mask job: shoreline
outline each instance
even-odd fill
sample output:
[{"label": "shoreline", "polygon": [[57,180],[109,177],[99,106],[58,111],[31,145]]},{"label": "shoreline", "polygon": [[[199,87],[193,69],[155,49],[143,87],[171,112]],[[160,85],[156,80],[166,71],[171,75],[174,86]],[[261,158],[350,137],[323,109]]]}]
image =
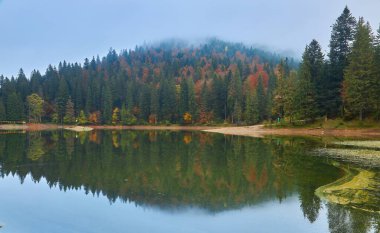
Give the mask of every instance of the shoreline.
[{"label": "shoreline", "polygon": [[310,136],[323,137],[327,136],[332,137],[365,137],[380,138],[380,129],[342,129],[302,128],[279,128],[275,129],[271,128],[266,128],[262,125],[246,126],[191,126],[171,125],[167,126],[163,125],[147,125],[125,126],[97,125],[88,125],[84,126],[70,125],[44,124],[37,124],[31,123],[29,124],[23,124],[19,125],[13,124],[0,125],[0,131],[43,131],[63,129],[77,131],[106,130],[166,130],[179,131],[183,130],[188,131],[199,131],[213,133],[218,133],[228,135],[258,137],[262,137],[271,135],[276,136]]},{"label": "shoreline", "polygon": [[276,136],[304,136],[327,137],[365,137],[380,138],[380,129],[325,129],[317,128],[319,129],[296,128],[280,128],[276,129],[270,128],[266,128],[262,125],[256,125],[252,126],[228,127],[206,130],[202,130],[205,132],[218,133],[228,135],[248,136],[253,137],[262,137],[271,135]]},{"label": "shoreline", "polygon": [[80,131],[103,130],[168,130],[179,131],[183,130],[190,131],[199,131],[215,129],[221,127],[215,126],[191,126],[171,125],[167,126],[163,125],[146,125],[124,126],[100,125],[86,125],[82,126],[74,125],[68,125],[46,124],[40,124],[30,123],[28,124],[0,124],[0,131],[45,131],[63,129],[75,131]]}]

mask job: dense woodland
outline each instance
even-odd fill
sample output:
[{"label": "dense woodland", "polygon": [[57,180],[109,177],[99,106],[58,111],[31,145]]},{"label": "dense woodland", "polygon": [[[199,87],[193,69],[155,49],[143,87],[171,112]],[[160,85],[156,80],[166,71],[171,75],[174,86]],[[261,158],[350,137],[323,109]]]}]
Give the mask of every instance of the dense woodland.
[{"label": "dense woodland", "polygon": [[326,58],[317,40],[313,40],[306,47],[300,63],[290,59],[235,43],[230,43],[214,39],[198,46],[179,43],[165,43],[155,46],[143,46],[118,53],[111,49],[105,57],[86,59],[83,64],[62,62],[56,67],[49,65],[44,75],[35,69],[28,79],[21,68],[17,78],[0,76],[0,121],[17,121],[92,124],[167,124],[171,123],[190,124],[211,124],[215,123],[254,124],[265,120],[312,121],[321,117],[333,118],[342,117],[349,119],[380,118],[380,29],[374,34],[370,26],[363,18],[354,19],[347,6],[333,25],[328,53]]}]

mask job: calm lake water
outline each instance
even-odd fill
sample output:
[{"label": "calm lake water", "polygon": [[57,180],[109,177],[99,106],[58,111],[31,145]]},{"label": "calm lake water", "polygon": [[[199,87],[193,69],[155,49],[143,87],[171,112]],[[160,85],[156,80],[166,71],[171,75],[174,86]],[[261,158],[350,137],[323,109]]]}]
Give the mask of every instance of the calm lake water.
[{"label": "calm lake water", "polygon": [[90,232],[98,233],[139,232],[195,232],[277,232],[380,232],[379,198],[380,187],[371,185],[370,195],[360,193],[362,202],[337,204],[314,194],[317,188],[331,183],[345,176],[348,170],[360,169],[364,175],[379,180],[379,168],[370,168],[322,156],[316,156],[315,149],[322,148],[326,145],[317,139],[283,137],[253,138],[221,135],[196,132],[136,131],[97,131],[82,133],[57,131],[22,134],[0,134],[0,226],[0,232],[18,233],[23,232],[51,233]]}]

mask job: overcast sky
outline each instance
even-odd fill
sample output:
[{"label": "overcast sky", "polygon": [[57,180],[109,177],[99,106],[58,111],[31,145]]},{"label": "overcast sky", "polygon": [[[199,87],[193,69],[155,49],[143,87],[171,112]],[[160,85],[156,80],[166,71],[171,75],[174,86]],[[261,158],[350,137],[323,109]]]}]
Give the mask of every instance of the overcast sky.
[{"label": "overcast sky", "polygon": [[154,42],[170,38],[197,40],[209,37],[216,37],[235,42],[242,42],[266,47],[273,51],[289,51],[297,56],[301,54],[306,44],[315,38],[322,44],[324,52],[328,50],[328,43],[331,31],[330,27],[341,13],[346,4],[355,17],[362,16],[371,23],[373,29],[379,28],[380,18],[380,0],[320,0],[314,1],[298,0],[116,0],[0,0],[0,73],[7,76],[16,75],[22,66],[28,76],[34,67],[44,72],[48,64],[57,65],[58,61],[83,62],[84,58],[99,55],[103,57],[111,47],[119,51],[126,48],[133,48],[137,45]]}]

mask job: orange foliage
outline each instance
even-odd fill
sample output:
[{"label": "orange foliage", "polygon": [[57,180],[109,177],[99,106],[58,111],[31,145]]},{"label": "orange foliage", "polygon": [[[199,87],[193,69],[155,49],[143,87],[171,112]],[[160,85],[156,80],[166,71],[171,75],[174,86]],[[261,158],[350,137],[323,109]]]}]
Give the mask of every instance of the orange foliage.
[{"label": "orange foliage", "polygon": [[95,111],[97,112],[90,113],[89,118],[89,122],[93,124],[100,124],[101,119],[101,115],[100,111]]},{"label": "orange foliage", "polygon": [[96,130],[92,131],[91,132],[89,136],[89,140],[92,142],[97,143],[95,144],[100,144],[101,141],[99,137],[98,131],[94,131]]},{"label": "orange foliage", "polygon": [[211,123],[214,118],[214,116],[213,112],[211,112],[201,111],[199,115],[199,119],[198,122],[202,124],[204,124]]},{"label": "orange foliage", "polygon": [[149,114],[149,119],[148,120],[149,124],[156,124],[157,122],[157,115],[155,114],[151,114],[150,116]]},{"label": "orange foliage", "polygon": [[192,135],[191,134],[188,134],[184,135],[184,136],[183,140],[185,144],[187,144],[191,143],[192,139]]},{"label": "orange foliage", "polygon": [[247,81],[248,87],[249,85],[250,90],[252,90],[256,89],[259,77],[260,77],[261,75],[264,87],[265,88],[269,87],[268,86],[269,76],[265,70],[264,71],[264,66],[261,64],[256,64],[257,70],[257,72],[248,76]]},{"label": "orange foliage", "polygon": [[186,112],[183,116],[184,123],[188,124],[192,123],[192,115],[190,113]]}]

